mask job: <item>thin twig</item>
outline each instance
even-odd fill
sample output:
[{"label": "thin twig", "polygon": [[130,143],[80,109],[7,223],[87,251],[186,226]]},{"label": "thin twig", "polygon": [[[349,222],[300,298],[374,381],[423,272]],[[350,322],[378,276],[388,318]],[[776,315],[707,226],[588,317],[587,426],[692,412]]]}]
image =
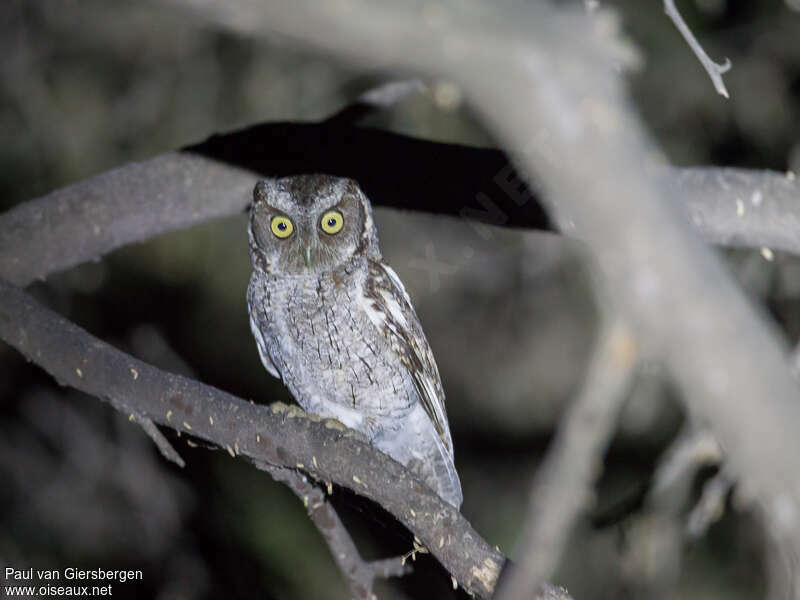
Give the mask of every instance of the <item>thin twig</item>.
[{"label": "thin twig", "polygon": [[174,448],[149,417],[137,417],[132,413],[130,418],[140,424],[143,429],[155,444],[162,455],[168,460],[176,464],[183,469],[185,462]]},{"label": "thin twig", "polygon": [[688,516],[686,531],[690,538],[699,538],[706,534],[710,526],[721,518],[724,512],[727,495],[731,489],[733,482],[727,473],[721,471],[704,483],[702,495]]},{"label": "thin twig", "polygon": [[710,59],[691,31],[674,4],[674,0],[664,0],[664,5],[665,11],[677,28],[710,77],[716,91],[727,99],[729,95],[723,80],[722,75],[731,69],[731,62],[727,57],[724,64],[718,64]]},{"label": "thin twig", "polygon": [[718,462],[721,456],[718,445],[708,431],[687,425],[661,456],[656,467],[652,483],[644,499],[644,508],[631,518],[626,527],[626,542],[622,559],[624,579],[643,597],[654,598],[669,598],[675,595],[680,569],[687,528],[685,514],[686,507],[691,495],[696,474],[701,467]]},{"label": "thin twig", "polygon": [[530,493],[530,503],[520,545],[520,558],[514,575],[501,587],[500,598],[507,600],[530,598],[558,564],[575,521],[590,501],[593,483],[600,473],[604,451],[611,437],[636,364],[636,346],[629,329],[621,323],[615,322],[601,334],[581,392],[565,415],[545,460],[537,472]]},{"label": "thin twig", "polygon": [[425,90],[425,86],[421,80],[417,79],[410,80],[390,81],[370,89],[359,95],[357,101],[363,103],[368,104],[377,108],[386,108],[413,95],[420,93]]},{"label": "thin twig", "polygon": [[687,425],[663,454],[656,469],[651,489],[648,497],[657,498],[670,488],[674,487],[681,482],[689,482],[698,469],[705,466],[719,464],[723,458],[722,449],[713,434],[706,428],[698,428],[692,425]]},{"label": "thin twig", "polygon": [[312,521],[324,538],[339,569],[347,581],[353,599],[366,600],[373,598],[373,585],[376,578],[400,577],[411,572],[411,566],[404,561],[402,557],[397,557],[370,562],[363,560],[352,538],[334,508],[327,499],[325,492],[311,482],[297,470],[256,463],[257,467],[270,473],[275,480],[285,484],[303,503]]},{"label": "thin twig", "polygon": [[358,96],[355,101],[345,106],[324,120],[326,126],[340,127],[356,124],[368,114],[377,110],[385,109],[398,102],[410,96],[420,93],[425,90],[425,85],[418,79],[390,81],[369,89]]}]

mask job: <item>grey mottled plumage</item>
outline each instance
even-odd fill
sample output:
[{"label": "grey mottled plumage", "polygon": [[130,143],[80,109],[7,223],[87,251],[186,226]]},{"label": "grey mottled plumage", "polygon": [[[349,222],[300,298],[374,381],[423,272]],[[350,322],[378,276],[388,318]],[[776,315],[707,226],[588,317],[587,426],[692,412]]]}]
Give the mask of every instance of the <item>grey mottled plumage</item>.
[{"label": "grey mottled plumage", "polygon": [[355,181],[323,175],[305,175],[258,182],[249,220],[250,252],[253,266],[247,297],[251,325],[263,364],[270,373],[280,377],[304,410],[333,418],[363,433],[375,446],[411,469],[445,500],[459,508],[463,497],[453,461],[453,449],[444,403],[444,395],[436,363],[405,289],[394,271],[382,261],[370,204]]}]

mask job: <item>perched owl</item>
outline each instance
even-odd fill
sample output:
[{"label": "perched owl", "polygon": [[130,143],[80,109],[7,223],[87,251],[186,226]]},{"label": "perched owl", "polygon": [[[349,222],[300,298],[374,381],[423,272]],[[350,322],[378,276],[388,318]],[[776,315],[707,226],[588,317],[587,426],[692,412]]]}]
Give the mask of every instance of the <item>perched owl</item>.
[{"label": "perched owl", "polygon": [[453,448],[444,403],[444,395],[436,363],[406,291],[395,272],[382,261],[370,203],[354,180],[322,175],[307,175],[260,181],[256,186],[249,219],[250,252],[253,269],[247,295],[250,323],[264,367],[273,375],[280,378],[305,411],[336,419],[365,435],[373,445],[413,471],[446,501],[458,508],[462,501],[462,492],[453,461]]}]

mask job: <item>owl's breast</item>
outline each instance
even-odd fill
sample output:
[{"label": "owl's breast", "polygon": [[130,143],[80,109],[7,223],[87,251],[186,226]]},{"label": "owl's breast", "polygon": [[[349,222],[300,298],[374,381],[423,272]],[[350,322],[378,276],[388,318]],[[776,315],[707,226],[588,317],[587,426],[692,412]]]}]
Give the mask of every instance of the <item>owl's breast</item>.
[{"label": "owl's breast", "polygon": [[262,333],[272,361],[295,398],[305,410],[337,418],[349,426],[366,431],[370,428],[357,421],[388,417],[401,417],[408,413],[417,400],[417,393],[410,375],[363,309],[356,296],[360,291],[359,273],[344,279],[340,273],[335,277],[277,279],[263,282]]}]

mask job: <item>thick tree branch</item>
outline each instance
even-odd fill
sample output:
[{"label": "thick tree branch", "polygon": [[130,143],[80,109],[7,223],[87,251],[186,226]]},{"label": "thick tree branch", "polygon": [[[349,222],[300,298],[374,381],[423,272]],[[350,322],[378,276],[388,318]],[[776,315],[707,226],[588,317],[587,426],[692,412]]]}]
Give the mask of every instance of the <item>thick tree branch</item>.
[{"label": "thick tree branch", "polygon": [[709,242],[726,246],[766,248],[800,254],[800,183],[794,173],[777,173],[772,171],[706,167],[702,168],[673,168],[664,176],[663,183],[671,202],[685,213],[691,225]]},{"label": "thick tree branch", "polygon": [[[337,483],[377,502],[411,530],[464,588],[482,597],[490,597],[506,557],[487,543],[453,507],[443,501],[398,463],[362,441],[338,422],[308,415],[296,407],[278,403],[270,406],[256,405],[194,380],[162,371],[114,348],[37,303],[30,295],[0,279],[0,337],[50,374],[60,383],[106,400],[117,409],[217,444],[233,455],[245,456],[259,464],[303,470],[319,481]],[[542,588],[542,597],[556,588]]]},{"label": "thick tree branch", "polygon": [[131,164],[104,173],[15,207],[0,216],[0,276],[15,284],[25,285],[59,271],[99,257],[125,245],[150,238],[164,232],[186,228],[207,220],[241,212],[251,197],[255,178],[253,174],[199,157],[176,153],[168,153],[147,161]]},{"label": "thick tree branch", "polygon": [[[245,210],[258,174],[276,176],[312,172],[324,172],[356,178],[376,205],[482,219],[490,223],[547,230],[552,228],[544,210],[501,151],[414,139],[402,135],[342,124],[336,120],[320,123],[273,123],[213,137],[182,152],[168,153],[104,173],[19,205],[0,215],[0,275],[18,286],[102,256],[122,246]],[[705,238],[714,243],[769,248],[800,254],[800,180],[780,173],[734,169],[669,169],[661,173],[673,202]],[[403,177],[398,177],[397,164],[404,165]]]}]

